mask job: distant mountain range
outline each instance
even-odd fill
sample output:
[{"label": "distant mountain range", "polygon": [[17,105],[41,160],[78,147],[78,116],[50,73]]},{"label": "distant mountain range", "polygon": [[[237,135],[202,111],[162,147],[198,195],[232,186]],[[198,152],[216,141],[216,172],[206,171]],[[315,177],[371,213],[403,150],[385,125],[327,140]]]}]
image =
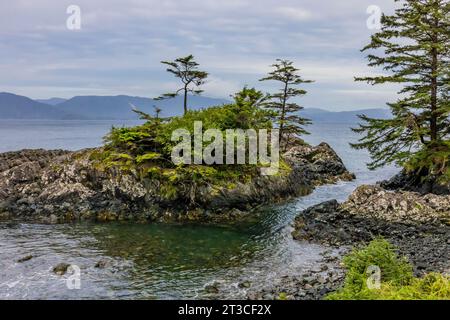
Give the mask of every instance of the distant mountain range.
[{"label": "distant mountain range", "polygon": [[[115,96],[76,96],[70,99],[55,98],[47,99],[35,100],[22,96],[9,93],[0,93],[0,119],[48,119],[83,120],[87,119],[94,120],[131,120],[138,119],[138,115],[132,111],[133,107],[138,109],[144,112],[153,114],[155,105],[162,109],[162,116],[167,117],[182,114],[183,106],[183,102],[182,97],[160,101],[156,101],[149,98],[135,97],[123,95]],[[217,99],[199,96],[189,96],[189,107],[198,109],[229,102],[223,99]]]},{"label": "distant mountain range", "polygon": [[[183,97],[179,96],[172,99],[158,101],[148,98],[120,95],[118,96],[77,96],[72,98],[57,105],[62,110],[66,112],[75,112],[90,119],[113,119],[122,120],[137,119],[138,117],[136,113],[132,111],[133,106],[139,110],[150,114],[154,114],[154,105],[162,109],[161,115],[167,117],[182,114],[183,107]],[[210,98],[199,96],[190,96],[188,99],[189,108],[197,109],[209,107],[215,105],[221,105],[228,102],[227,100]]]},{"label": "distant mountain range", "polygon": [[[154,112],[154,105],[162,109],[162,116],[167,117],[182,114],[183,97],[177,97],[173,99],[158,101],[148,98],[121,95],[117,96],[77,96],[70,99],[56,98],[36,100],[10,93],[0,93],[0,119],[34,119],[69,120],[128,120],[137,119],[138,115],[132,111],[133,107],[150,114]],[[388,109],[369,109],[353,111],[333,112],[322,109],[309,108],[302,110],[301,115],[315,122],[324,122],[353,123],[358,120],[357,115],[362,114],[377,118],[389,118],[391,115]],[[228,103],[226,99],[218,99],[199,96],[189,96],[189,108],[198,109]]]},{"label": "distant mountain range", "polygon": [[378,109],[364,109],[353,111],[349,111],[331,112],[326,110],[315,108],[306,108],[301,111],[301,115],[306,118],[310,119],[314,122],[339,123],[353,123],[359,121],[358,115],[364,114],[365,115],[372,118],[387,119],[392,117],[390,110],[386,109],[376,108]]},{"label": "distant mountain range", "polygon": [[[36,101],[23,96],[19,96],[11,93],[0,93],[0,119],[45,119],[64,120],[76,118],[76,115],[65,111],[55,106],[54,106]],[[80,115],[81,120],[83,119]]]},{"label": "distant mountain range", "polygon": [[55,98],[43,99],[38,99],[35,101],[42,103],[55,106],[56,105],[61,103],[67,101],[67,99],[54,97]]}]

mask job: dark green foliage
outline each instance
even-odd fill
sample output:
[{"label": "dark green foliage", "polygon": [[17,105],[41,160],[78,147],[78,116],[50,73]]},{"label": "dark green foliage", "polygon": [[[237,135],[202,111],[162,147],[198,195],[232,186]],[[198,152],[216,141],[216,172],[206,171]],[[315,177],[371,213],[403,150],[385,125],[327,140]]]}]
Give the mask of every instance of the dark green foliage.
[{"label": "dark green foliage", "polygon": [[[172,148],[180,142],[171,140],[173,131],[180,128],[187,129],[193,137],[194,129],[194,122],[201,121],[203,132],[211,128],[221,130],[225,139],[225,129],[272,129],[271,119],[272,113],[259,107],[260,103],[264,98],[263,93],[254,89],[245,88],[235,95],[235,102],[231,104],[194,111],[190,110],[185,115],[168,119],[164,119],[137,111],[141,118],[147,120],[145,124],[130,128],[113,128],[105,140],[106,145],[101,153],[94,153],[91,158],[98,161],[100,167],[109,168],[113,167],[128,171],[133,170],[138,172],[142,178],[158,179],[161,183],[160,191],[166,199],[177,199],[182,198],[194,205],[194,196],[198,189],[203,187],[220,188],[233,188],[237,182],[247,182],[258,174],[259,170],[257,165],[246,164],[234,165],[207,164],[176,165],[171,161]],[[282,174],[291,170],[283,161],[279,166]],[[204,147],[210,143],[204,142]]]},{"label": "dark green foliage", "polygon": [[286,142],[293,138],[296,138],[300,135],[309,133],[304,128],[304,126],[310,124],[310,120],[303,118],[297,113],[304,108],[296,103],[292,102],[292,98],[302,96],[308,93],[304,90],[296,87],[304,83],[310,83],[313,81],[307,80],[303,80],[298,74],[299,69],[295,68],[292,61],[277,59],[277,62],[271,66],[275,69],[269,73],[268,76],[259,81],[275,81],[280,82],[282,87],[278,93],[269,95],[264,103],[264,106],[275,112],[275,119],[280,131],[280,143],[283,138]]},{"label": "dark green foliage", "polygon": [[[354,249],[351,253],[344,257],[343,262],[347,272],[343,288],[325,297],[331,300],[365,300],[370,299],[391,300],[395,299],[399,300],[410,299],[450,299],[450,280],[448,276],[434,273],[429,274],[422,278],[413,278],[412,267],[404,257],[399,257],[395,251],[395,247],[385,240],[381,239],[375,239],[368,246],[358,249]],[[370,266],[379,266],[381,278],[379,289],[375,287],[369,288],[367,284],[367,280],[370,275],[367,271]]]},{"label": "dark green foliage", "polygon": [[356,78],[357,81],[365,81],[373,85],[388,83],[396,83],[402,85],[401,96],[396,102],[388,103],[393,115],[392,120],[372,119],[362,115],[363,124],[353,130],[364,135],[353,147],[368,149],[373,158],[368,168],[374,169],[390,163],[395,163],[404,167],[409,171],[427,175],[434,175],[450,180],[450,174],[448,162],[450,151],[450,106],[448,93],[450,84],[450,3],[446,0],[405,0],[401,8],[397,10],[393,16],[382,16],[382,30],[372,36],[371,43],[362,50],[376,50],[368,56],[369,66],[382,67],[386,74],[372,77]]},{"label": "dark green foliage", "polygon": [[229,111],[228,122],[223,124],[225,128],[235,129],[266,128],[272,128],[271,119],[276,115],[275,112],[269,110],[265,110],[261,108],[268,99],[268,95],[264,95],[262,92],[252,88],[244,87],[241,91],[232,96],[235,103],[229,106]]},{"label": "dark green foliage", "polygon": [[185,57],[179,58],[174,61],[161,61],[161,63],[168,66],[167,72],[172,73],[175,77],[179,78],[182,83],[182,87],[175,91],[175,92],[163,94],[162,96],[156,99],[162,100],[161,99],[173,98],[177,96],[181,91],[184,95],[184,113],[186,114],[188,110],[188,106],[187,101],[188,97],[188,93],[200,94],[204,91],[198,88],[205,83],[205,79],[208,77],[208,73],[203,71],[197,70],[199,65],[194,59],[193,54]]}]

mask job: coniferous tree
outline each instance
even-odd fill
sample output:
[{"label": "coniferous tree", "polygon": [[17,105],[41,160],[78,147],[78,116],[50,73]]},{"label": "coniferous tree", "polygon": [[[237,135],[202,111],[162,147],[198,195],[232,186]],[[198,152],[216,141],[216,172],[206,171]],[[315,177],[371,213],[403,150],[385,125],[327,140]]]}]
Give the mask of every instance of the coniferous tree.
[{"label": "coniferous tree", "polygon": [[156,106],[153,106],[154,111],[156,119],[160,119],[160,115],[162,111],[162,109]]},{"label": "coniferous tree", "polygon": [[184,114],[186,114],[188,110],[188,93],[201,94],[204,90],[199,89],[205,82],[206,78],[208,77],[208,73],[203,71],[197,70],[199,65],[194,59],[194,55],[189,55],[189,56],[178,58],[174,61],[161,61],[161,63],[169,66],[166,71],[173,74],[182,81],[182,87],[178,89],[174,92],[165,94],[155,99],[159,100],[177,97],[182,91],[184,98]]},{"label": "coniferous tree", "polygon": [[263,106],[268,99],[268,95],[254,88],[248,88],[246,85],[243,89],[230,96],[235,101],[228,106],[232,114],[231,123],[237,129],[255,129],[261,127],[266,128],[270,126],[271,120],[276,114],[268,109],[264,109]]},{"label": "coniferous tree", "polygon": [[286,147],[291,137],[295,137],[304,134],[309,134],[304,128],[304,126],[310,124],[311,121],[302,117],[297,113],[304,108],[291,100],[293,98],[305,95],[308,92],[304,90],[296,87],[304,83],[310,83],[314,81],[304,80],[298,73],[299,69],[295,68],[292,61],[287,60],[277,59],[276,63],[271,66],[275,69],[269,73],[267,77],[260,79],[260,81],[275,81],[280,82],[282,86],[279,91],[279,92],[269,95],[268,101],[264,103],[264,106],[276,112],[275,120],[278,126],[280,134],[280,146],[283,139],[287,142],[283,145]]},{"label": "coniferous tree", "polygon": [[450,167],[448,163],[450,152],[450,108],[448,95],[450,83],[450,31],[449,16],[450,2],[446,0],[404,0],[401,7],[391,16],[382,15],[382,29],[373,35],[370,43],[361,51],[376,50],[368,55],[369,65],[375,67],[381,66],[386,73],[379,76],[356,78],[357,81],[366,81],[373,85],[388,83],[402,84],[399,100],[388,104],[393,114],[393,119],[374,119],[361,115],[363,123],[353,130],[364,135],[353,147],[358,149],[365,148],[371,153],[373,160],[368,166],[372,169],[391,163],[399,164],[409,172],[422,177],[432,175],[441,178],[450,177]]}]

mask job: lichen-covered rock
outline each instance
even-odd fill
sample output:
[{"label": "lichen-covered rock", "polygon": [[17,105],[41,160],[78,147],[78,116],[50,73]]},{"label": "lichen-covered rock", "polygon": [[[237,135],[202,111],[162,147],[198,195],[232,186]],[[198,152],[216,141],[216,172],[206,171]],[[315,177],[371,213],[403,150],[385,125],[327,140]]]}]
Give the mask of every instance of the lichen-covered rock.
[{"label": "lichen-covered rock", "polygon": [[234,220],[243,217],[249,210],[263,203],[307,194],[312,191],[315,185],[333,182],[340,178],[346,179],[352,177],[334,151],[327,144],[323,143],[316,147],[301,146],[289,150],[286,158],[292,169],[286,175],[258,176],[247,183],[237,183],[231,188],[216,189],[206,185],[195,189],[189,196],[189,203],[183,199],[169,199],[161,196],[161,186],[158,180],[143,177],[133,169],[123,171],[116,167],[102,168],[98,167],[91,156],[96,149],[88,149],[75,152],[59,151],[29,150],[0,154],[1,163],[0,170],[0,219],[21,219],[53,223],[77,220],[94,219],[100,221],[126,220],[191,221]]},{"label": "lichen-covered rock", "polygon": [[441,196],[433,194],[420,195],[418,193],[406,191],[396,191],[398,192],[389,191],[379,186],[369,186],[365,185],[357,188],[341,206],[342,209],[353,215],[360,216],[364,216],[369,218],[395,222],[408,222],[431,223],[440,222],[444,223],[450,221],[450,195],[446,196]]},{"label": "lichen-covered rock", "polygon": [[323,142],[317,146],[303,145],[296,146],[287,151],[284,156],[290,163],[293,167],[300,166],[305,166],[309,167],[310,172],[314,175],[313,179],[317,185],[325,183],[333,183],[339,180],[349,181],[355,178],[354,174],[348,172],[343,162],[333,149],[326,143]]}]

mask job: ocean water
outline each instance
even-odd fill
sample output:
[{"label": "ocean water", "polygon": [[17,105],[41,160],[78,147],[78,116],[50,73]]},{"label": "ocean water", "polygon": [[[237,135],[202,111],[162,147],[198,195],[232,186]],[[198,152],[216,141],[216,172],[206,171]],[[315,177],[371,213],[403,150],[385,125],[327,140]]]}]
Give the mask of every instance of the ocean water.
[{"label": "ocean water", "polygon": [[[250,281],[253,288],[266,286],[282,275],[294,275],[312,267],[325,249],[319,245],[294,241],[291,236],[293,218],[303,209],[326,200],[335,199],[342,201],[359,185],[372,183],[388,178],[397,172],[398,168],[390,167],[375,171],[368,171],[365,165],[370,159],[366,152],[352,150],[348,143],[356,141],[359,137],[350,130],[351,124],[320,123],[309,127],[311,134],[305,138],[310,143],[317,144],[323,141],[329,143],[343,159],[348,169],[356,174],[357,180],[319,187],[311,194],[280,205],[273,205],[263,208],[253,220],[242,224],[228,225],[107,223],[80,223],[60,225],[49,225],[0,222],[0,299],[154,299],[243,298],[247,292],[237,285],[242,281]],[[73,150],[101,145],[103,137],[112,126],[128,126],[141,123],[134,121],[0,121],[0,152],[29,148],[68,149]],[[71,275],[59,276],[53,274],[52,268],[62,261],[80,267],[80,289],[70,289]],[[219,292],[212,293],[204,289],[214,282],[219,288]],[[106,269],[95,268],[96,263],[101,260],[108,261]],[[31,254],[34,258],[21,264],[16,260]]]},{"label": "ocean water", "polygon": [[39,148],[50,149],[58,149],[77,150],[85,148],[100,146],[105,135],[110,131],[111,127],[134,126],[144,122],[139,120],[134,121],[130,120],[119,121],[115,120],[70,121],[40,120],[0,120],[0,152],[13,151],[24,149],[35,149]]}]

